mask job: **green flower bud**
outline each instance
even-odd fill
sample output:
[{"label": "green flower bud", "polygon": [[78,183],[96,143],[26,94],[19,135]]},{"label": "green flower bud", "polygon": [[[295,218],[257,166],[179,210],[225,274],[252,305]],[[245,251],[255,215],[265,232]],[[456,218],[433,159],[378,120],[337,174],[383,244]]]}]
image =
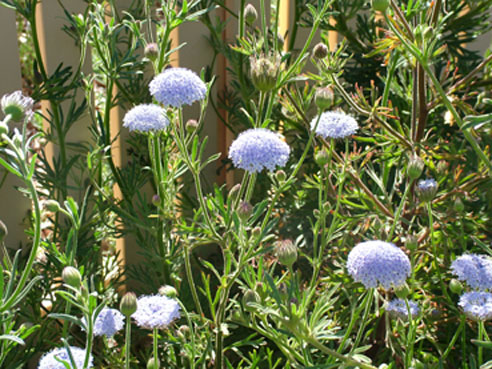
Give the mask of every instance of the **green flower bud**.
[{"label": "green flower bud", "polygon": [[410,235],[406,237],[405,243],[405,247],[410,251],[415,251],[418,247],[418,238],[414,235]]},{"label": "green flower bud", "polygon": [[249,304],[256,303],[256,304],[260,303],[261,299],[258,293],[252,289],[248,289],[244,294],[242,299],[242,303],[245,310],[254,310],[254,308]]},{"label": "green flower bud", "polygon": [[278,259],[280,263],[290,268],[296,262],[298,254],[297,253],[297,248],[295,244],[291,240],[287,239],[288,240],[277,241],[275,245],[275,251]]},{"label": "green flower bud", "polygon": [[318,59],[322,59],[326,57],[328,55],[329,51],[328,47],[324,44],[325,43],[319,42],[313,49],[313,56]]},{"label": "green flower bud", "polygon": [[275,175],[278,182],[280,182],[280,183],[285,181],[286,179],[286,175],[285,171],[281,170],[278,170]]},{"label": "green flower bud", "polygon": [[417,192],[421,201],[424,202],[429,202],[433,200],[437,193],[438,187],[438,186],[437,182],[433,179],[428,179],[426,180],[420,180],[417,185]]},{"label": "green flower bud", "polygon": [[27,117],[31,115],[34,104],[34,100],[32,98],[24,96],[21,91],[16,91],[16,92],[9,94],[3,96],[0,102],[1,107],[5,115],[10,115],[12,120],[16,122],[21,122]]},{"label": "green flower bud", "polygon": [[388,8],[390,4],[389,5],[389,0],[372,0],[372,6],[375,11],[385,12]]},{"label": "green flower bud", "polygon": [[244,221],[248,220],[252,213],[253,209],[252,205],[248,202],[244,201],[241,201],[238,206],[237,213],[240,219]]},{"label": "green flower bud", "polygon": [[192,133],[196,131],[198,127],[198,123],[196,120],[192,119],[191,119],[186,122],[186,126],[185,127],[188,133]]},{"label": "green flower bud", "polygon": [[63,269],[62,274],[62,280],[68,285],[75,288],[80,288],[81,286],[81,282],[82,280],[80,272],[75,268],[71,266],[68,266]]},{"label": "green flower bud", "polygon": [[322,88],[317,88],[315,94],[315,103],[318,108],[322,110],[328,109],[329,108],[333,105],[334,101],[334,95],[333,90],[329,87],[324,87]]},{"label": "green flower bud", "polygon": [[423,171],[424,167],[424,162],[419,156],[415,155],[413,155],[409,160],[407,168],[407,172],[409,177],[413,180],[418,179],[421,175]]},{"label": "green flower bud", "polygon": [[169,285],[163,285],[165,286],[161,286],[158,291],[160,295],[165,296],[171,298],[176,298],[178,294],[177,295],[177,290],[173,287]]},{"label": "green flower bud", "polygon": [[314,159],[317,165],[321,167],[322,167],[328,163],[330,159],[330,157],[328,153],[325,149],[322,149],[315,153]]},{"label": "green flower bud", "polygon": [[235,185],[230,189],[228,197],[232,199],[230,200],[236,200],[240,192],[241,187],[241,183],[240,185],[239,183]]},{"label": "green flower bud", "polygon": [[459,280],[452,278],[449,283],[449,290],[455,294],[459,295],[461,294],[463,290],[463,286],[461,282]]},{"label": "green flower bud", "polygon": [[149,43],[145,48],[144,50],[144,54],[149,60],[154,61],[156,60],[159,54],[159,49],[157,44],[155,43]]},{"label": "green flower bud", "polygon": [[153,357],[148,360],[146,368],[149,369],[153,369],[160,368],[160,363],[158,359],[157,361],[157,363]]},{"label": "green flower bud", "polygon": [[59,211],[60,210],[60,206],[58,202],[55,200],[46,200],[44,204],[46,209],[47,210],[55,213]]},{"label": "green flower bud", "polygon": [[260,236],[261,232],[261,228],[258,226],[256,227],[254,227],[251,231],[252,236],[255,237],[255,238]]},{"label": "green flower bud", "polygon": [[0,243],[3,242],[4,238],[8,235],[8,229],[5,224],[1,221],[0,222]]},{"label": "green flower bud", "polygon": [[152,198],[152,204],[157,207],[158,206],[160,206],[161,200],[160,196],[158,194],[154,194]]},{"label": "green flower bud", "polygon": [[457,196],[455,200],[453,206],[454,210],[458,213],[463,213],[465,209],[465,206],[461,198],[461,197]]},{"label": "green flower bud", "polygon": [[121,313],[127,317],[128,317],[134,313],[137,309],[137,299],[135,293],[131,292],[127,292],[123,297],[121,300],[120,305],[120,309]]},{"label": "green flower bud", "polygon": [[396,296],[402,299],[404,299],[408,297],[410,295],[411,291],[408,285],[405,283],[404,285],[395,290],[395,292]]},{"label": "green flower bud", "polygon": [[244,10],[244,18],[246,22],[248,25],[252,25],[256,20],[258,16],[257,12],[255,8],[252,4],[247,4]]},{"label": "green flower bud", "polygon": [[263,92],[267,92],[271,90],[275,87],[277,81],[277,77],[280,66],[280,60],[276,57],[268,58],[262,55],[258,60],[254,56],[250,58],[251,68],[251,78],[254,85],[257,89]]}]

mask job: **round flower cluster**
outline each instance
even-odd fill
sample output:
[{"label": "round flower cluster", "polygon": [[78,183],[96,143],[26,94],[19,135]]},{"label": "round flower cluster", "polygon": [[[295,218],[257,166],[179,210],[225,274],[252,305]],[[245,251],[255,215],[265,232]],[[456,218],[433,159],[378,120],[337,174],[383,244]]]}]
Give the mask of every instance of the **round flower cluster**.
[{"label": "round flower cluster", "polygon": [[324,138],[341,139],[351,136],[358,130],[358,123],[354,118],[342,112],[325,112],[311,120],[311,129],[315,131],[318,135]]},{"label": "round flower cluster", "polygon": [[458,304],[463,310],[468,317],[474,320],[484,321],[492,319],[492,293],[486,292],[479,292],[475,291],[465,293],[461,296]]},{"label": "round flower cluster", "polygon": [[[74,360],[75,368],[72,367],[68,351],[65,347],[60,348],[56,348],[44,355],[40,360],[38,365],[38,369],[66,369],[66,367],[62,361],[66,362],[70,368],[75,369],[84,369],[84,363],[86,352],[85,350],[80,348],[71,346],[70,348],[70,352]],[[90,355],[88,368],[93,367],[93,359],[92,355]]]},{"label": "round flower cluster", "polygon": [[409,275],[411,271],[411,265],[408,257],[403,251],[393,244],[383,241],[376,240],[359,243],[351,250],[348,256],[347,266],[349,274],[353,277],[355,281],[360,282],[367,288],[376,288],[379,284],[385,289],[402,286]]},{"label": "round flower cluster", "polygon": [[94,328],[94,335],[99,336],[104,335],[111,338],[114,334],[122,329],[124,325],[124,317],[122,313],[115,309],[109,308],[104,308],[99,314],[95,321]]},{"label": "round flower cluster", "polygon": [[465,282],[473,289],[482,291],[487,290],[492,290],[492,259],[486,255],[472,254],[467,254],[461,256],[454,260],[451,266],[452,273],[457,276],[459,280]]},{"label": "round flower cluster", "polygon": [[167,106],[180,107],[184,105],[190,105],[196,101],[202,100],[205,98],[207,89],[205,83],[191,70],[184,68],[169,68],[153,78],[149,85],[149,89],[152,96],[160,103]]},{"label": "round flower cluster", "polygon": [[262,171],[265,168],[271,172],[278,166],[283,167],[289,158],[290,150],[289,146],[283,140],[280,134],[264,128],[248,129],[241,133],[231,145],[229,149],[229,157],[237,168],[240,168],[253,173]]},{"label": "round flower cluster", "polygon": [[[408,309],[405,300],[401,299],[400,297],[389,302],[385,310],[390,313],[390,315],[396,318],[399,318],[403,320],[408,320]],[[413,301],[409,299],[408,303],[412,317],[414,318],[420,313],[420,309],[418,305]]]},{"label": "round flower cluster", "polygon": [[162,329],[167,327],[176,319],[180,318],[180,307],[176,300],[160,295],[147,295],[140,297],[137,301],[137,310],[132,316],[135,320],[138,326],[148,329],[160,328]]},{"label": "round flower cluster", "polygon": [[143,132],[163,130],[169,125],[169,121],[166,116],[164,109],[154,104],[141,104],[136,106],[126,113],[123,119],[123,126],[127,128],[131,131],[139,131]]}]

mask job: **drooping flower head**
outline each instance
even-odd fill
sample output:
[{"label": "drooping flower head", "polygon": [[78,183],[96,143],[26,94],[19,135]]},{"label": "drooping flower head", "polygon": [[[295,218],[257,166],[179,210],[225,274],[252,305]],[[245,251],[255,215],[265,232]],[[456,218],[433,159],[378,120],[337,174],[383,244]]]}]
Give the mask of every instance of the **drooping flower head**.
[{"label": "drooping flower head", "polygon": [[457,276],[459,280],[465,282],[473,289],[482,291],[487,290],[492,290],[492,259],[486,255],[472,254],[467,254],[459,257],[452,262],[451,269],[452,273]]},{"label": "drooping flower head", "polygon": [[137,311],[132,316],[135,320],[138,326],[148,329],[160,328],[161,329],[166,328],[176,319],[180,318],[180,307],[176,300],[160,295],[147,295],[140,297],[137,301]]},{"label": "drooping flower head", "polygon": [[492,319],[492,293],[486,292],[480,292],[474,291],[465,293],[461,296],[458,304],[463,310],[468,317],[474,320],[484,321]]},{"label": "drooping flower head", "polygon": [[[386,308],[390,315],[396,318],[399,318],[405,321],[408,320],[408,309],[404,299],[398,298],[389,302]],[[413,319],[420,313],[420,309],[418,305],[413,301],[409,299],[408,303],[412,317]]]},{"label": "drooping flower head", "polygon": [[0,105],[5,115],[11,115],[13,121],[19,122],[23,121],[25,117],[29,117],[32,113],[34,101],[31,97],[24,96],[21,91],[16,91],[10,94],[7,94],[2,97]]},{"label": "drooping flower head", "polygon": [[[86,352],[85,350],[80,348],[71,346],[70,349],[76,368],[72,367],[69,355],[67,349],[64,347],[54,349],[43,356],[40,360],[38,365],[38,369],[66,369],[66,367],[62,361],[64,361],[68,364],[71,369],[84,369],[84,363]],[[93,359],[92,355],[90,355],[88,368],[91,368],[93,365]]]},{"label": "drooping flower head", "polygon": [[123,126],[127,128],[131,131],[138,131],[143,132],[165,130],[169,124],[169,121],[166,116],[165,110],[159,106],[154,104],[141,104],[136,106],[126,113],[123,119]]},{"label": "drooping flower head", "polygon": [[101,336],[104,335],[111,338],[114,334],[122,329],[124,325],[124,317],[122,313],[115,309],[109,308],[104,308],[99,314],[95,321],[93,334],[97,336]]},{"label": "drooping flower head", "polygon": [[360,282],[367,288],[376,288],[379,284],[385,289],[401,287],[405,282],[406,278],[410,275],[411,269],[410,261],[405,253],[395,245],[390,243],[377,240],[359,243],[351,250],[348,256],[347,266],[349,274],[353,277],[355,281]]},{"label": "drooping flower head", "polygon": [[280,134],[264,128],[248,129],[241,133],[231,145],[229,149],[229,157],[237,168],[240,168],[253,173],[259,172],[265,169],[272,171],[278,166],[283,167],[287,162],[290,152],[290,148],[283,140]]},{"label": "drooping flower head", "polygon": [[196,101],[202,100],[205,98],[207,89],[205,83],[201,80],[197,74],[190,70],[185,68],[169,68],[153,78],[149,85],[149,89],[152,96],[160,103],[167,106],[180,107],[184,105],[190,105]]},{"label": "drooping flower head", "polygon": [[420,199],[425,202],[432,201],[436,194],[438,189],[438,185],[436,181],[434,179],[430,178],[431,179],[421,180],[417,183],[417,191]]},{"label": "drooping flower head", "polygon": [[341,139],[351,136],[358,130],[358,123],[354,118],[342,112],[329,111],[323,113],[319,116],[316,116],[311,122],[311,129],[315,130],[316,134],[324,138]]}]

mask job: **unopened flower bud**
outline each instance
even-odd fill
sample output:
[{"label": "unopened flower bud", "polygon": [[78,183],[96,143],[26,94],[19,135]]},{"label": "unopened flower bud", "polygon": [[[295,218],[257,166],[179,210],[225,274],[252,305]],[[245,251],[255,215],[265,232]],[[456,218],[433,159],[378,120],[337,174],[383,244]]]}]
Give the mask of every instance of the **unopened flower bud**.
[{"label": "unopened flower bud", "polygon": [[144,54],[149,60],[154,61],[157,59],[159,53],[159,49],[157,44],[155,43],[150,43],[145,47],[144,52]]},{"label": "unopened flower bud", "polygon": [[258,90],[263,92],[267,92],[274,88],[276,84],[278,71],[280,67],[279,62],[277,58],[268,58],[262,55],[258,60],[253,55],[250,59],[251,65],[251,78],[254,85]]},{"label": "unopened flower bud", "polygon": [[246,311],[247,310],[252,309],[252,306],[250,304],[256,303],[256,304],[260,303],[261,299],[258,293],[252,289],[248,289],[244,294],[242,300],[243,305]]},{"label": "unopened flower bud", "polygon": [[148,360],[146,368],[149,369],[161,368],[160,367],[160,363],[158,359],[156,363],[154,356]]},{"label": "unopened flower bud", "polygon": [[438,189],[438,185],[436,181],[433,179],[428,179],[426,180],[420,180],[417,185],[417,190],[419,197],[422,202],[429,202],[433,200],[436,194]]},{"label": "unopened flower bud", "polygon": [[413,155],[409,160],[407,168],[407,172],[409,177],[413,180],[418,179],[422,173],[424,168],[424,162],[419,156],[415,155]]},{"label": "unopened flower bud", "polygon": [[160,206],[161,200],[160,196],[158,194],[154,194],[152,198],[152,204],[157,207],[158,206]]},{"label": "unopened flower bud", "polygon": [[127,317],[128,317],[134,313],[137,309],[137,299],[135,293],[131,292],[127,292],[122,298],[120,304],[120,309],[121,313]]},{"label": "unopened flower bud", "polygon": [[463,290],[463,286],[461,282],[459,280],[452,278],[449,283],[449,290],[455,294],[459,295],[461,294]]},{"label": "unopened flower bud", "polygon": [[320,42],[313,48],[313,56],[318,59],[322,59],[326,57],[327,56],[329,51],[327,46],[324,43]]},{"label": "unopened flower bud", "polygon": [[463,212],[465,209],[464,203],[463,202],[461,198],[461,197],[457,196],[455,200],[453,206],[454,210],[458,213],[463,213]]},{"label": "unopened flower bud", "polygon": [[237,213],[240,219],[244,221],[248,220],[251,215],[253,209],[252,205],[248,202],[244,201],[241,201],[238,206]]},{"label": "unopened flower bud", "polygon": [[333,105],[334,101],[334,95],[333,90],[329,87],[324,87],[322,88],[317,88],[315,94],[315,103],[318,108],[322,110],[328,109],[329,108]]},{"label": "unopened flower bud", "polygon": [[8,126],[5,122],[1,121],[0,124],[0,137],[3,134],[8,135],[9,131],[9,127]]},{"label": "unopened flower bud", "polygon": [[81,275],[79,271],[75,268],[71,266],[68,266],[63,269],[62,274],[62,280],[68,285],[75,288],[79,288],[81,285]]},{"label": "unopened flower bud", "polygon": [[46,209],[47,210],[54,213],[58,212],[60,210],[60,206],[58,202],[55,200],[46,200],[44,204]]},{"label": "unopened flower bud", "polygon": [[286,175],[285,171],[281,170],[278,170],[275,175],[278,182],[284,182],[286,179]]},{"label": "unopened flower bud", "polygon": [[192,119],[191,119],[187,121],[185,127],[188,133],[192,133],[195,132],[198,127],[198,123],[196,120]]},{"label": "unopened flower bud", "polygon": [[405,243],[405,247],[410,251],[414,251],[417,249],[418,245],[418,238],[414,235],[410,235],[406,237]]},{"label": "unopened flower bud", "polygon": [[177,331],[177,335],[184,340],[186,340],[190,335],[190,328],[188,327],[189,326],[183,325],[179,327]]},{"label": "unopened flower bud", "polygon": [[1,243],[8,234],[8,230],[4,222],[0,221],[0,241]]},{"label": "unopened flower bud", "polygon": [[228,195],[231,200],[236,200],[240,192],[241,186],[241,184],[237,183],[239,184],[234,185],[230,190]]},{"label": "unopened flower bud", "polygon": [[375,11],[385,12],[388,9],[389,5],[389,0],[372,0],[372,6]]},{"label": "unopened flower bud", "polygon": [[402,299],[404,299],[408,297],[411,292],[410,289],[406,283],[405,284],[397,289],[395,289],[395,292],[396,296]]},{"label": "unopened flower bud", "polygon": [[322,149],[315,153],[314,159],[316,163],[317,164],[321,167],[322,167],[328,163],[330,159],[330,157],[328,153],[325,149]]},{"label": "unopened flower bud", "polygon": [[32,98],[24,96],[21,91],[16,91],[13,93],[4,95],[2,98],[0,103],[2,110],[6,116],[10,115],[12,120],[16,122],[20,122],[24,120],[28,116],[32,114],[33,104],[34,106],[34,101]]},{"label": "unopened flower bud", "polygon": [[290,268],[296,262],[297,258],[297,248],[295,244],[291,240],[287,239],[288,240],[277,241],[275,247],[275,251],[278,259],[280,263]]},{"label": "unopened flower bud", "polygon": [[261,228],[257,226],[258,227],[254,227],[251,231],[252,236],[255,237],[259,237],[261,233]]},{"label": "unopened flower bud", "polygon": [[165,286],[161,286],[158,291],[160,295],[165,296],[171,298],[176,298],[177,296],[177,290],[173,287],[169,285],[163,285]]},{"label": "unopened flower bud", "polygon": [[252,25],[256,20],[258,16],[257,12],[255,8],[252,4],[247,4],[244,10],[244,18],[246,22],[248,25]]}]

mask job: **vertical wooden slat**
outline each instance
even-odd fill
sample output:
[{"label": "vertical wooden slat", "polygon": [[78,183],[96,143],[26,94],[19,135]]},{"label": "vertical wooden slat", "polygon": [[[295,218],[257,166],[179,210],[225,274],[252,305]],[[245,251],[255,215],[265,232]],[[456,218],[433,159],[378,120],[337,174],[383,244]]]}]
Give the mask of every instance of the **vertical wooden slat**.
[{"label": "vertical wooden slat", "polygon": [[[0,97],[4,95],[21,89],[21,77],[15,15],[13,10],[0,6],[0,29],[1,33],[0,42],[0,50],[2,50],[2,56],[0,72]],[[30,201],[22,195],[14,187],[23,185],[21,180],[9,173],[0,188],[0,192],[2,201],[0,208],[0,219],[5,223],[8,228],[9,234],[5,240],[6,246],[17,248],[20,242],[26,243],[27,238],[24,232],[25,227],[22,222],[30,207]],[[14,127],[20,128],[22,124],[10,122],[9,126],[12,131]],[[3,168],[0,171],[0,180],[6,173]]]}]

